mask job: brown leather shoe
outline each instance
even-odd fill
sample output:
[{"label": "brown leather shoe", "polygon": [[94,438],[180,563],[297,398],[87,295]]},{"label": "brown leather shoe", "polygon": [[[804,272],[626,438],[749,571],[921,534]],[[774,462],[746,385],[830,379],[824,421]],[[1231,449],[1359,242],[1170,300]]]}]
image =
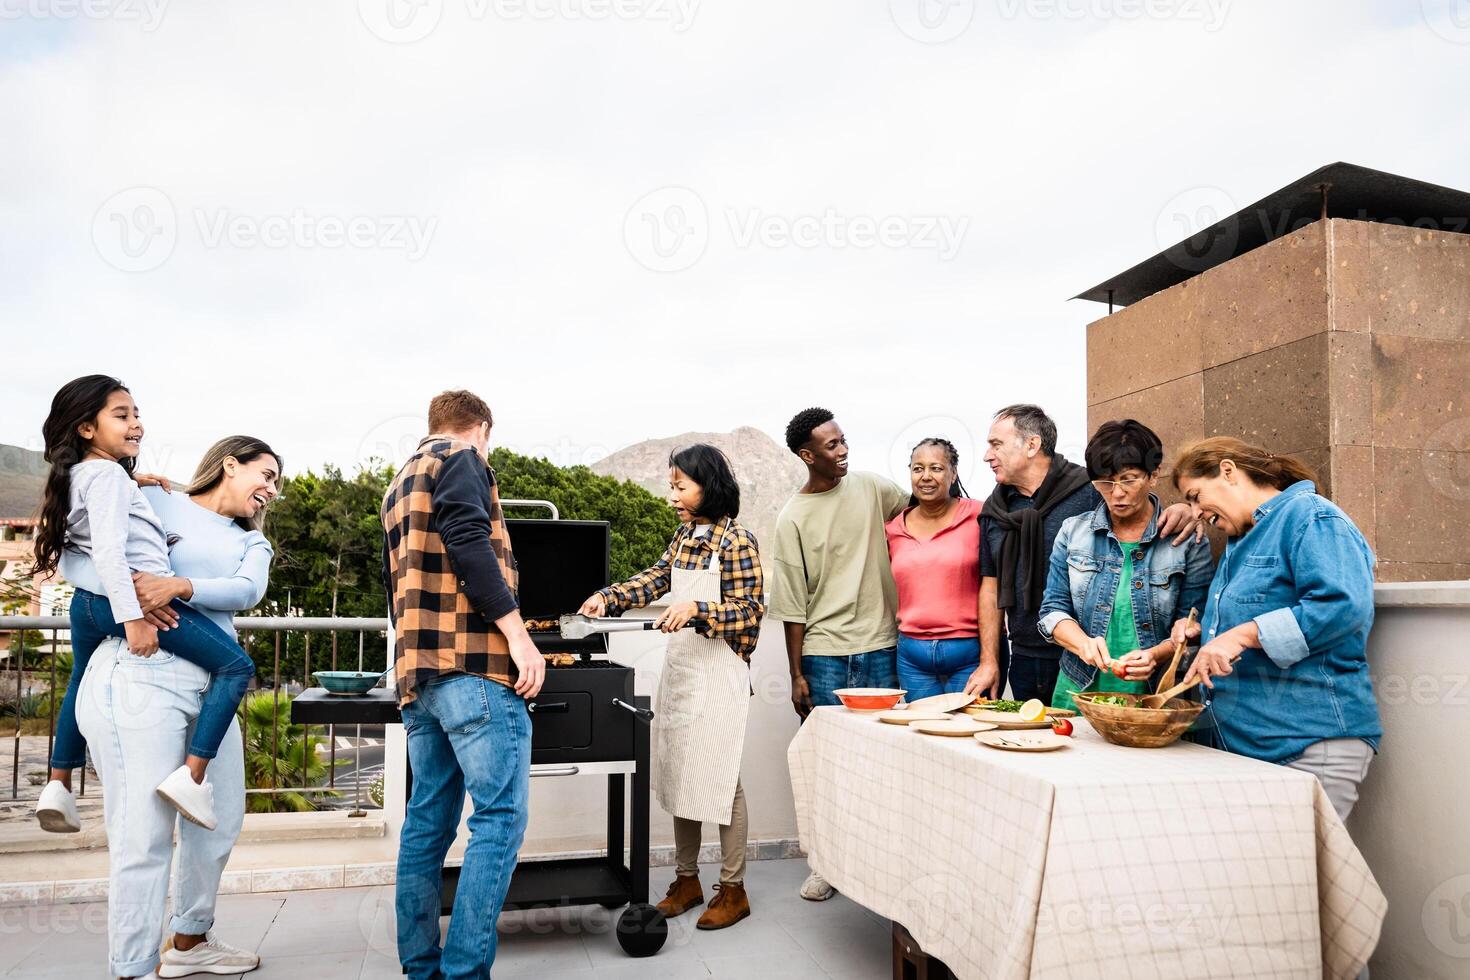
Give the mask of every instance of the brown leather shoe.
[{"label": "brown leather shoe", "polygon": [[666,897],[656,906],[667,918],[674,918],[704,903],[704,895],[697,875],[677,875],[670,885]]},{"label": "brown leather shoe", "polygon": [[697,928],[703,930],[712,930],[721,929],[731,926],[750,915],[750,906],[743,883],[737,884],[718,883],[714,886],[716,894],[706,911],[697,922]]}]

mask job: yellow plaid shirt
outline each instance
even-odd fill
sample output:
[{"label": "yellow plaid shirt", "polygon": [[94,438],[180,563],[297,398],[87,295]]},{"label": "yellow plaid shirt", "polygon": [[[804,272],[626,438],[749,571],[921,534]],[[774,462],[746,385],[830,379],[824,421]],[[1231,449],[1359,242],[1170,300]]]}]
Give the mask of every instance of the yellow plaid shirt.
[{"label": "yellow plaid shirt", "polygon": [[762,571],[756,537],[733,519],[727,518],[715,523],[709,535],[696,536],[693,523],[682,525],[664,554],[655,565],[622,582],[603,589],[608,615],[618,615],[628,609],[646,606],[667,594],[671,587],[671,568],[692,569],[706,568],[715,547],[724,539],[720,557],[721,598],[718,603],[696,602],[697,613],[693,620],[695,631],[706,637],[722,639],[747,662],[756,646],[765,606]]}]

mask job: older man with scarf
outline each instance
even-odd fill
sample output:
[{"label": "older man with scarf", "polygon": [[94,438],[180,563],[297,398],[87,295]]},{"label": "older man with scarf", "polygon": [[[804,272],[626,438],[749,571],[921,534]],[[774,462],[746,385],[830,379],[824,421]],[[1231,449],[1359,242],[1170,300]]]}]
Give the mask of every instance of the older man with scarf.
[{"label": "older man with scarf", "polygon": [[[1089,482],[1086,469],[1055,452],[1057,432],[1054,421],[1037,405],[1020,404],[1004,407],[993,417],[984,458],[994,473],[997,485],[985,504],[981,524],[981,660],[965,690],[999,698],[1009,681],[1013,698],[1024,700],[1036,698],[1049,704],[1060,668],[1060,651],[1038,632],[1038,615],[1044,593],[1051,550],[1063,522],[1074,515],[1093,512],[1102,499]],[[1178,532],[1179,543],[1193,533],[1203,535],[1186,504],[1176,504],[1165,510],[1159,524],[1161,536]],[[1000,637],[1003,614],[1010,647],[1009,658],[1002,656]]]}]

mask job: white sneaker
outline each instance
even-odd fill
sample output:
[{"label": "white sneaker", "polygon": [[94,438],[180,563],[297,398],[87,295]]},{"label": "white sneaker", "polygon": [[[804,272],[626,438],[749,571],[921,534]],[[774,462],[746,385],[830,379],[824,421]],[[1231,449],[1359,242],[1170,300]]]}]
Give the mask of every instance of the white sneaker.
[{"label": "white sneaker", "polygon": [[809,875],[802,886],[799,893],[801,898],[811,901],[825,901],[835,895],[835,889],[823,878],[817,873],[813,871]]},{"label": "white sneaker", "polygon": [[75,833],[81,830],[75,795],[59,780],[51,780],[44,787],[37,802],[36,817],[43,830],[54,833]]},{"label": "white sneaker", "polygon": [[171,938],[162,951],[160,963],[156,971],[159,978],[176,978],[198,973],[222,975],[235,975],[255,970],[261,965],[259,955],[232,946],[218,939],[211,933],[207,935],[205,941],[186,951],[175,948]]},{"label": "white sneaker", "polygon": [[169,775],[156,789],[157,794],[175,807],[184,818],[208,830],[214,830],[217,824],[213,801],[213,788],[208,780],[202,783],[195,783],[187,766],[181,766]]}]

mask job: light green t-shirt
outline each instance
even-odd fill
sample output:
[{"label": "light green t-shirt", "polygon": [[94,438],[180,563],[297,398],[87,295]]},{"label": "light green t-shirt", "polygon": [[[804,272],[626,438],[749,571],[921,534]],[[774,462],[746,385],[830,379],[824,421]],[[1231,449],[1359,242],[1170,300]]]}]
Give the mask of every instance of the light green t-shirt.
[{"label": "light green t-shirt", "polygon": [[817,494],[795,494],[786,504],[776,522],[768,615],[776,621],[805,623],[803,655],[844,656],[892,647],[897,643],[896,594],[883,525],[908,503],[909,493],[881,476],[862,472],[848,474],[832,490]]}]

